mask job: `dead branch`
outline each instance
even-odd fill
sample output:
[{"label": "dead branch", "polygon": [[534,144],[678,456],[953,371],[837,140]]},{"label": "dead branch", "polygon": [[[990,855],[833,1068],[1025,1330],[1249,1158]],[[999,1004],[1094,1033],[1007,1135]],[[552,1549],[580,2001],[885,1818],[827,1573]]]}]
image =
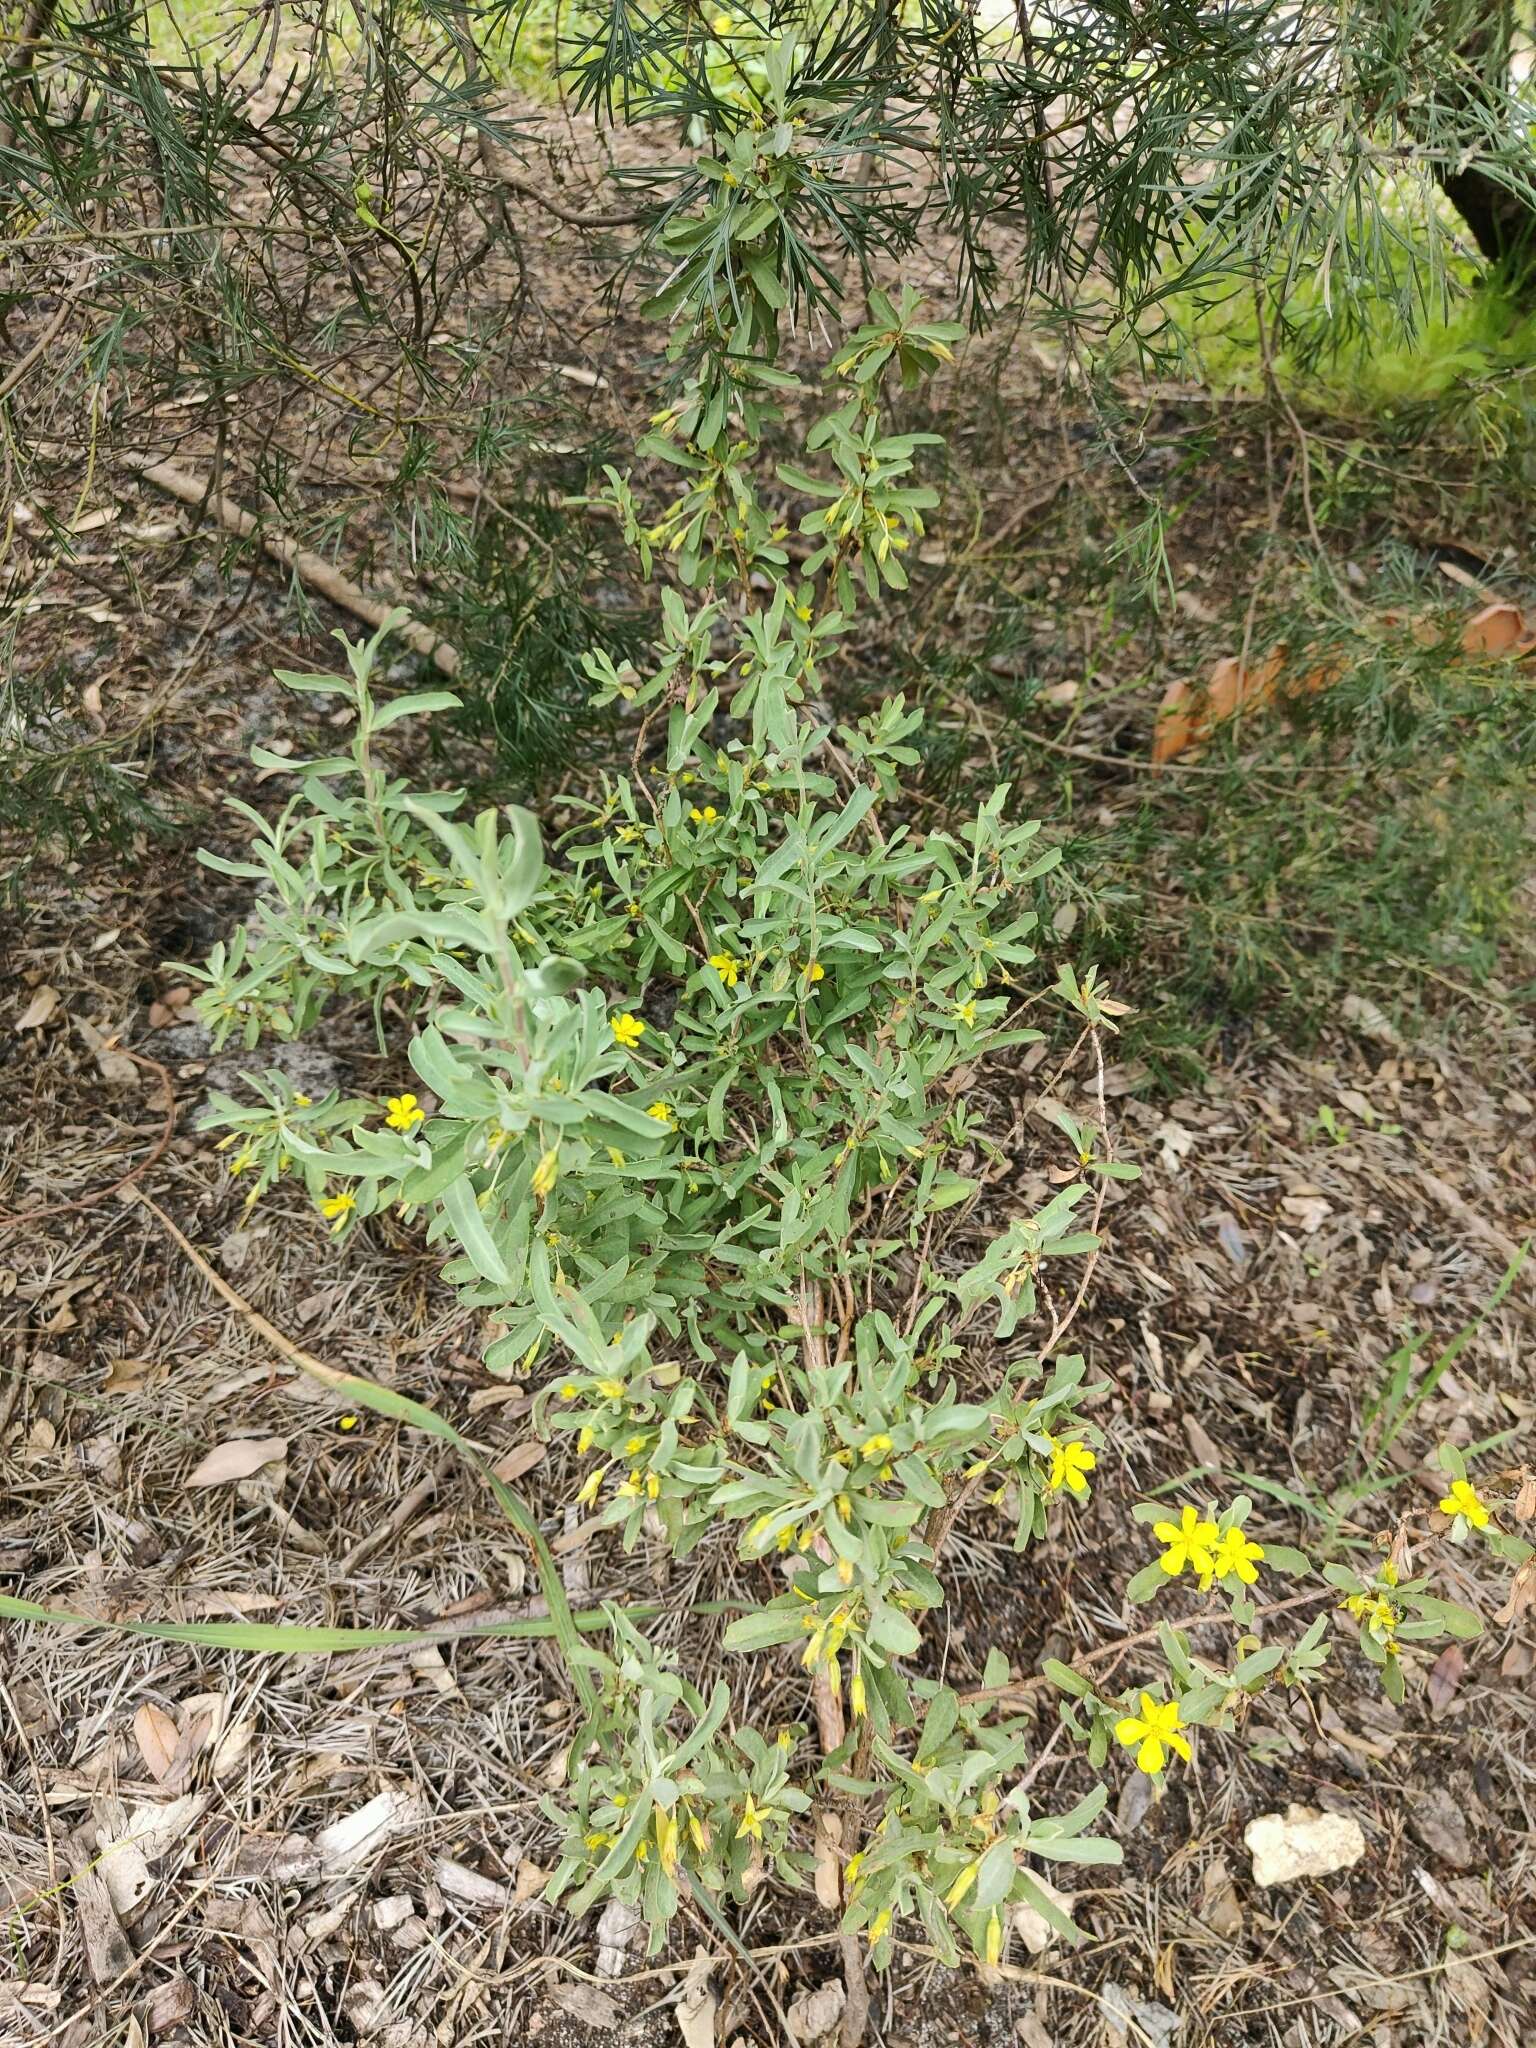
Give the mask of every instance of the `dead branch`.
[{"label": "dead branch", "polygon": [[[206,509],[224,528],[245,538],[256,537],[267,554],[291,570],[301,581],[340,608],[378,628],[394,607],[369,595],[335,566],[282,533],[263,525],[255,516],[197,476],[171,463],[125,453],[119,459],[144,481],[190,505]],[[456,673],[461,662],[459,652],[421,622],[409,618],[398,628],[404,641],[449,676]]]}]

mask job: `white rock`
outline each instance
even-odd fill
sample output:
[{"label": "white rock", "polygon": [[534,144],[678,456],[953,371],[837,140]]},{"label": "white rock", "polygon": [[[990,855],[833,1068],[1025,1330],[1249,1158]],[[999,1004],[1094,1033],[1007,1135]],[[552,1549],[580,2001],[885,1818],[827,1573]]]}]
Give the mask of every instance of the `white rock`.
[{"label": "white rock", "polygon": [[596,1960],[597,1974],[604,1978],[617,1978],[625,1971],[633,1938],[642,1918],[638,1908],[611,1897],[599,1918],[597,1929],[598,1950]]},{"label": "white rock", "polygon": [[830,1978],[817,1988],[802,1993],[790,2006],[786,2015],[790,2036],[797,2043],[809,2045],[821,2041],[836,2028],[841,2020],[846,2002],[846,1993],[842,1983]]},{"label": "white rock", "polygon": [[1329,1874],[1355,1865],[1366,1853],[1366,1843],[1360,1825],[1352,1816],[1320,1811],[1293,1803],[1283,1815],[1277,1813],[1256,1817],[1244,1830],[1244,1841],[1252,1857],[1254,1883],[1266,1887]]}]

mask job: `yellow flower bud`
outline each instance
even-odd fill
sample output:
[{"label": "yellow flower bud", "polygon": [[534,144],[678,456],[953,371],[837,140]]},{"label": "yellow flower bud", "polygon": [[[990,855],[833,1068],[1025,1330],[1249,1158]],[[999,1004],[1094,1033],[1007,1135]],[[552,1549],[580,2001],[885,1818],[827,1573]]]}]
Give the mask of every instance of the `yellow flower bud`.
[{"label": "yellow flower bud", "polygon": [[1003,1944],[1003,1928],[1000,1916],[994,1908],[989,1919],[985,1935],[984,1960],[990,1966],[996,1966],[1001,1957]]}]

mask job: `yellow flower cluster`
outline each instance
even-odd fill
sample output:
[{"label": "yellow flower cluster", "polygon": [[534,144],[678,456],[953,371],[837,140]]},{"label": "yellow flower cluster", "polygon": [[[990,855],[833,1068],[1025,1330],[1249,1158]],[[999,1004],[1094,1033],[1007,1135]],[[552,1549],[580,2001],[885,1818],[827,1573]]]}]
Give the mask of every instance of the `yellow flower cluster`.
[{"label": "yellow flower cluster", "polygon": [[[1389,1653],[1396,1653],[1395,1632],[1400,1618],[1394,1603],[1384,1594],[1372,1588],[1346,1599],[1343,1605],[1369,1635]],[[1398,1584],[1399,1572],[1388,1558],[1381,1566],[1379,1576],[1381,1583],[1391,1589]]]},{"label": "yellow flower cluster", "polygon": [[1208,1590],[1213,1580],[1236,1576],[1245,1586],[1257,1583],[1257,1566],[1266,1556],[1262,1546],[1249,1540],[1240,1527],[1233,1526],[1222,1532],[1216,1523],[1201,1516],[1196,1507],[1185,1505],[1177,1523],[1166,1521],[1155,1523],[1153,1533],[1165,1547],[1158,1561],[1165,1573],[1175,1577],[1191,1566],[1197,1575],[1200,1591]]}]

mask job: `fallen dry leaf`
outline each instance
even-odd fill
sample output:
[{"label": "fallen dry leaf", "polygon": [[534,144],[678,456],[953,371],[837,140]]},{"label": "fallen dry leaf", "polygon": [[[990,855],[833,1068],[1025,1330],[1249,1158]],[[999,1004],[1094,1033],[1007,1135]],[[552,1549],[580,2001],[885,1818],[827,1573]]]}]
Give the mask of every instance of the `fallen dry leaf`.
[{"label": "fallen dry leaf", "polygon": [[103,1394],[133,1394],[143,1391],[151,1375],[156,1373],[158,1369],[154,1361],[140,1358],[124,1357],[111,1359],[102,1388]]},{"label": "fallen dry leaf", "polygon": [[97,1866],[119,1920],[130,1920],[154,1888],[154,1881],[142,1850],[133,1839],[113,1838],[106,1829],[99,1829],[97,1839],[102,1852]]},{"label": "fallen dry leaf", "polygon": [[140,1802],[130,1809],[120,1840],[133,1842],[147,1861],[154,1862],[184,1840],[209,1803],[209,1794],[189,1793],[173,1800]]},{"label": "fallen dry leaf", "polygon": [[[1177,679],[1166,688],[1155,721],[1151,760],[1161,765],[1208,738],[1213,729],[1249,706],[1260,707],[1280,697],[1291,699],[1331,687],[1345,672],[1345,664],[1334,658],[1297,673],[1286,672],[1287,648],[1281,642],[1258,661],[1247,663],[1231,655],[1217,660],[1203,686]],[[1515,606],[1504,601],[1486,604],[1463,625],[1459,650],[1471,658],[1511,654],[1521,658],[1536,650],[1536,626]],[[1407,627],[1419,645],[1433,645],[1441,639],[1440,627],[1431,619],[1406,620],[1400,612],[1381,613],[1382,626]]]},{"label": "fallen dry leaf", "polygon": [[841,1848],[842,1824],[840,1817],[823,1809],[818,1809],[815,1819],[815,1861],[814,1888],[818,1902],[826,1911],[837,1912],[842,1904]]},{"label": "fallen dry leaf", "polygon": [[1333,1212],[1332,1204],[1323,1197],[1316,1195],[1295,1195],[1282,1198],[1281,1209],[1298,1223],[1305,1234],[1313,1235]]},{"label": "fallen dry leaf", "polygon": [[76,1032],[93,1055],[102,1080],[115,1087],[138,1087],[140,1078],[139,1066],[94,1025],[83,1019],[76,1022]]},{"label": "fallen dry leaf", "polygon": [[277,1595],[229,1589],[220,1591],[189,1595],[184,1604],[187,1615],[220,1618],[235,1618],[269,1613],[280,1605]]},{"label": "fallen dry leaf", "polygon": [[163,1783],[170,1773],[177,1748],[178,1734],[175,1722],[161,1709],[146,1701],[136,1712],[133,1723],[134,1738],[147,1770],[157,1783]]},{"label": "fallen dry leaf", "polygon": [[1487,2035],[1493,1997],[1486,1975],[1469,1959],[1453,1955],[1447,1960],[1445,1981],[1453,1999],[1466,2014],[1468,2048],[1478,2048]]},{"label": "fallen dry leaf", "polygon": [[248,1719],[241,1719],[232,1723],[217,1736],[210,1760],[210,1771],[216,1781],[221,1781],[233,1774],[245,1760],[249,1752],[254,1734],[254,1724]]},{"label": "fallen dry leaf", "polygon": [[1515,649],[1525,637],[1525,621],[1519,608],[1506,602],[1494,602],[1486,605],[1467,622],[1460,637],[1460,645],[1463,652],[1470,655],[1500,655]]},{"label": "fallen dry leaf", "polygon": [[216,1446],[205,1455],[186,1482],[189,1487],[200,1488],[229,1483],[250,1477],[264,1466],[287,1455],[288,1441],[285,1437],[232,1438]]},{"label": "fallen dry leaf", "polygon": [[435,1880],[444,1894],[466,1904],[488,1910],[499,1910],[511,1898],[508,1886],[449,1858],[439,1858],[434,1867]]},{"label": "fallen dry leaf", "polygon": [[514,1446],[501,1456],[493,1466],[495,1476],[505,1482],[510,1483],[521,1477],[541,1463],[547,1455],[548,1445],[536,1439],[531,1439]]},{"label": "fallen dry leaf", "polygon": [[433,1643],[412,1649],[408,1654],[408,1661],[412,1669],[421,1676],[434,1691],[445,1697],[460,1697],[460,1690],[438,1646]]},{"label": "fallen dry leaf", "polygon": [[1220,1471],[1224,1464],[1223,1454],[1203,1426],[1194,1416],[1187,1414],[1183,1418],[1183,1426],[1193,1454],[1201,1467],[1211,1471]]},{"label": "fallen dry leaf", "polygon": [[190,2019],[196,2008],[196,1992],[190,1980],[185,1975],[178,1975],[154,1988],[149,1994],[145,2010],[146,2023],[151,2036],[167,2033]]},{"label": "fallen dry leaf", "polygon": [[[1011,1908],[1011,1927],[1031,1955],[1040,1955],[1054,1942],[1063,1938],[1053,1924],[1034,1905],[1021,1901]],[[1070,1919],[1073,1906],[1073,1896],[1060,1890],[1036,1869],[1028,1874],[1039,1892]]]},{"label": "fallen dry leaf", "polygon": [[16,1022],[15,1029],[19,1031],[38,1029],[47,1022],[59,1005],[61,999],[58,990],[44,982],[34,992],[31,1000]]},{"label": "fallen dry leaf", "polygon": [[[642,1918],[639,1908],[617,1899],[610,1899],[604,1908],[597,1925],[597,1975],[606,1978],[615,1978],[623,1974],[627,1966],[631,1947]],[[519,1866],[516,1895],[520,1901],[532,1895],[524,1887],[523,1868],[537,1870],[537,1866]],[[544,1874],[538,1870],[535,1892],[543,1885]]]},{"label": "fallen dry leaf", "polygon": [[1203,1878],[1200,1917],[1211,1930],[1226,1940],[1234,1940],[1242,1933],[1243,1915],[1239,1896],[1225,1860],[1218,1855],[1207,1868]]},{"label": "fallen dry leaf", "polygon": [[1437,1717],[1443,1714],[1452,1702],[1465,1674],[1466,1666],[1465,1654],[1458,1644],[1452,1643],[1445,1648],[1436,1659],[1428,1676],[1427,1687],[1432,1714]]},{"label": "fallen dry leaf", "polygon": [[1437,1858],[1457,1870],[1472,1870],[1481,1860],[1465,1811],[1455,1795],[1446,1785],[1437,1784],[1420,1793],[1407,1809],[1409,1831]]},{"label": "fallen dry leaf", "polygon": [[1169,2048],[1182,2023],[1178,2014],[1160,2003],[1141,1999],[1123,1985],[1107,1982],[1102,1993],[1101,2009],[1106,2039],[1113,2048],[1165,2048]]}]

